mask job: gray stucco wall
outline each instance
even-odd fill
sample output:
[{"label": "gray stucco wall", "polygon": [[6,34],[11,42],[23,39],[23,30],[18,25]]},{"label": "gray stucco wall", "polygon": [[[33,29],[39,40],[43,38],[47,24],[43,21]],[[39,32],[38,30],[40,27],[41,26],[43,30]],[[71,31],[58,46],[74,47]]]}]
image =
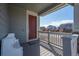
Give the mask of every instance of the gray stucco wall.
[{"label": "gray stucco wall", "polygon": [[25,43],[26,41],[26,13],[25,9],[20,7],[21,6],[13,5],[9,5],[9,7],[8,7],[10,19],[9,18],[10,22],[10,32],[12,32],[16,34],[16,38],[20,39],[21,44],[22,43]]},{"label": "gray stucco wall", "polygon": [[7,4],[1,4],[0,2],[0,40],[5,36],[8,34],[8,28],[9,30],[8,21],[8,13],[7,8]]}]

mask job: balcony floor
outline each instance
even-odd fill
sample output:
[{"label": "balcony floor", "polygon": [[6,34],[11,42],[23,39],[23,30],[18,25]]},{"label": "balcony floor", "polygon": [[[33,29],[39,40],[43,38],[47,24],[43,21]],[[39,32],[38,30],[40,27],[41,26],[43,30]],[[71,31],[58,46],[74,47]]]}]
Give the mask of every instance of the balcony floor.
[{"label": "balcony floor", "polygon": [[56,56],[54,54],[47,49],[42,46],[40,46],[40,56]]},{"label": "balcony floor", "polygon": [[49,44],[42,41],[40,41],[40,56],[62,56],[63,54],[63,50],[59,48],[54,46],[54,45]]}]

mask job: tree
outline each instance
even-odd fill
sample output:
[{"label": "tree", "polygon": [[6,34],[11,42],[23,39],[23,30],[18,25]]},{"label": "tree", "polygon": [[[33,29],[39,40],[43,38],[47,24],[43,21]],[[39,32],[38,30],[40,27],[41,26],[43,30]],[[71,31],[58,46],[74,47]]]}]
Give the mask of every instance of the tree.
[{"label": "tree", "polygon": [[45,31],[46,28],[43,26],[44,27],[40,27],[40,29],[41,31]]}]

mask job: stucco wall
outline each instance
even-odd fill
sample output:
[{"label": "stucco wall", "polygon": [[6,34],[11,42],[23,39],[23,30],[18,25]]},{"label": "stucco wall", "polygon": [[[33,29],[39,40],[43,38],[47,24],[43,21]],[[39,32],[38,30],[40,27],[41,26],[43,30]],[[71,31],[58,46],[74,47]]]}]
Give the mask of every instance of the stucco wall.
[{"label": "stucco wall", "polygon": [[8,13],[7,8],[7,4],[1,4],[0,2],[0,40],[5,36],[7,35],[9,27],[8,24]]},{"label": "stucco wall", "polygon": [[20,7],[21,6],[13,5],[9,5],[9,7],[8,7],[10,19],[9,18],[10,22],[10,32],[12,32],[16,34],[16,38],[20,39],[21,44],[22,43],[26,42],[26,13],[25,9]]}]

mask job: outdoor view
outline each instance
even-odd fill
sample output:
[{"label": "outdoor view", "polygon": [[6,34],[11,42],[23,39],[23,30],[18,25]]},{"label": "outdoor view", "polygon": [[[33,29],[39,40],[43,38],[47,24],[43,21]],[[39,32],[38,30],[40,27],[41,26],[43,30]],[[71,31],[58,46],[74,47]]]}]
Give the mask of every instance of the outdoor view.
[{"label": "outdoor view", "polygon": [[[68,35],[68,36],[71,35],[72,31],[73,23],[74,17],[73,19],[74,13],[73,15],[74,9],[75,8],[71,5],[67,5],[69,6],[65,6],[65,7],[58,10],[47,15],[43,16],[40,17],[40,28],[39,35],[41,43],[40,41],[40,43],[44,46],[46,46],[46,44],[50,44],[49,45],[51,49],[49,50],[54,49],[51,51],[54,51],[53,54],[51,53],[50,55],[63,55],[63,41],[62,37],[64,37]],[[46,52],[45,54],[43,53],[39,54],[42,55],[46,55]],[[42,50],[42,49],[43,48],[39,49]],[[42,43],[43,41],[43,45]],[[48,52],[47,54],[49,54]]]},{"label": "outdoor view", "polygon": [[72,28],[73,20],[74,19],[73,16],[74,16],[73,13],[73,6],[69,5],[65,7],[60,9],[45,16],[41,16],[40,19],[40,30],[44,31],[48,31],[49,29],[49,31],[60,32],[72,32]]}]

